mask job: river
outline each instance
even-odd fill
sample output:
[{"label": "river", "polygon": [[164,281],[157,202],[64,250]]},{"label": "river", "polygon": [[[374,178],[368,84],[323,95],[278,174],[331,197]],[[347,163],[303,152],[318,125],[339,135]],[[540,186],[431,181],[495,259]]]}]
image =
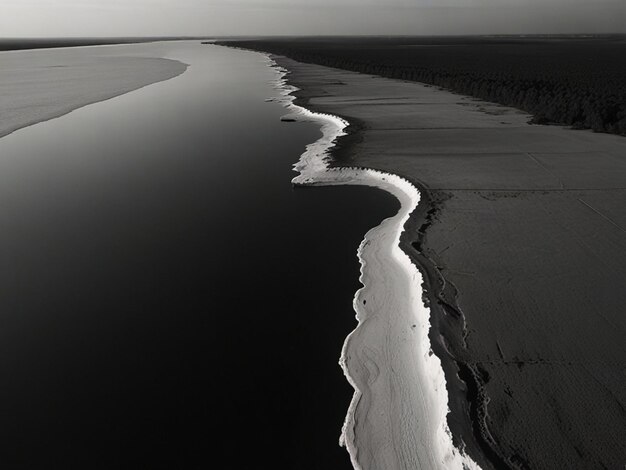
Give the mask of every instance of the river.
[{"label": "river", "polygon": [[227,462],[227,468],[351,468],[347,452],[338,446],[341,426],[353,392],[338,363],[344,339],[356,325],[351,301],[359,286],[357,248],[366,231],[397,211],[398,202],[388,193],[365,187],[292,188],[293,166],[305,148],[322,134],[315,122],[280,122],[286,111],[279,103],[265,101],[277,94],[271,83],[277,75],[259,54],[188,42],[125,46],[129,54],[162,55],[191,65],[183,75],[21,130],[0,139],[0,351],[0,463],[7,468],[215,468],[218,462]]}]

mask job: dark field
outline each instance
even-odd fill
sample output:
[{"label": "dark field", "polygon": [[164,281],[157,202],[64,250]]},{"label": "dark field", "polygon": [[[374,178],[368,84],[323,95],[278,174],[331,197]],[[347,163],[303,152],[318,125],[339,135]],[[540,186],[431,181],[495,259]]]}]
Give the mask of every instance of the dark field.
[{"label": "dark field", "polygon": [[602,132],[626,135],[626,35],[586,37],[452,37],[430,38],[401,37],[389,38],[288,38],[239,41],[238,46],[287,56],[299,61],[392,78],[422,82],[524,110],[533,115],[536,123],[556,123]]}]

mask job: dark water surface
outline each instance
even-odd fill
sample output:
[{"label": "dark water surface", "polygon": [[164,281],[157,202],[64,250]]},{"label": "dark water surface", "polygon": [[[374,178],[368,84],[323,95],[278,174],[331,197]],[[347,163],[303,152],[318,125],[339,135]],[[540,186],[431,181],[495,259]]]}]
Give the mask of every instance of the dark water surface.
[{"label": "dark water surface", "polygon": [[366,231],[397,210],[396,200],[379,190],[352,187],[292,189],[292,166],[307,144],[319,138],[319,127],[312,123],[280,123],[283,107],[263,100],[276,94],[269,82],[274,76],[260,55],[198,44],[128,46],[132,52],[164,47],[170,56],[192,65],[182,76],[20,131],[0,140],[0,468],[256,468],[315,469],[351,468],[347,453],[336,444],[352,392],[337,363],[343,340],[356,324],[351,299],[359,285],[356,249]]}]

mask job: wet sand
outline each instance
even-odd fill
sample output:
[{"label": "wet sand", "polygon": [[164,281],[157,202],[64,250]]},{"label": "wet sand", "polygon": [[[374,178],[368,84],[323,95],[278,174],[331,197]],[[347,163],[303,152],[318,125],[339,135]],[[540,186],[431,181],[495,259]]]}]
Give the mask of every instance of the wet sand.
[{"label": "wet sand", "polygon": [[391,80],[277,58],[277,63],[291,71],[289,82],[300,89],[296,103],[316,112],[334,114],[350,121],[349,135],[340,139],[334,165],[367,167],[404,176],[422,190],[422,203],[407,223],[401,246],[426,277],[427,301],[431,306],[431,342],[445,369],[451,413],[447,419],[456,441],[484,468],[619,468],[626,460],[626,398],[625,375],[626,347],[623,340],[626,329],[624,285],[626,266],[626,138],[549,126],[532,126],[521,112],[411,82]]},{"label": "wet sand", "polygon": [[61,116],[81,107],[115,97],[138,89],[151,84],[176,77],[187,69],[187,65],[180,62],[159,57],[146,57],[139,48],[133,58],[132,46],[120,47],[102,47],[93,47],[0,52],[0,138],[24,127]]}]

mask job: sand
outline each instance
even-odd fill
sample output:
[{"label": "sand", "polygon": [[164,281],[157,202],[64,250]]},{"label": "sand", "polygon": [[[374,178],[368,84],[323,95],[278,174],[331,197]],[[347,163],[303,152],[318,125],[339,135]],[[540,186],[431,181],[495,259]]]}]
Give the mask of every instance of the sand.
[{"label": "sand", "polygon": [[[527,123],[530,117],[516,110],[468,98],[416,83],[385,79],[277,58],[279,64],[291,71],[289,82],[299,88],[297,103],[316,112],[337,115],[352,124],[336,149],[334,167],[351,166],[374,169],[403,176],[421,190],[422,202],[409,219],[400,245],[425,276],[432,325],[429,334],[433,349],[443,364],[451,412],[447,419],[457,447],[464,448],[482,468],[619,468],[626,460],[626,353],[625,278],[626,262],[626,138]],[[411,397],[396,393],[407,385],[397,385],[421,359],[406,348],[403,368],[390,370],[384,354],[386,337],[394,347],[408,339],[393,336],[393,320],[380,318],[376,337],[351,337],[352,347],[366,357],[369,372],[384,378],[378,393],[388,394],[390,416],[414,413],[416,388]],[[403,447],[381,449],[372,436],[406,432],[404,419],[370,419],[370,414],[356,412],[355,435],[362,453],[396,456],[380,461],[367,455],[360,468],[415,468],[412,461],[403,457]],[[407,286],[398,295],[411,293]]]},{"label": "sand", "polygon": [[419,190],[407,180],[392,174],[371,169],[330,167],[330,153],[349,123],[333,115],[312,112],[293,103],[296,90],[285,81],[286,71],[269,58],[268,63],[278,71],[276,86],[281,93],[281,101],[290,111],[289,120],[313,120],[321,124],[322,136],[309,146],[294,167],[299,174],[292,181],[297,186],[358,185],[373,186],[388,192],[398,199],[401,207],[396,215],[388,218],[367,233],[358,250],[361,272],[360,281],[363,286],[353,298],[358,325],[345,341],[340,360],[347,379],[355,390],[340,437],[340,444],[348,449],[354,469],[401,468],[418,470],[453,469],[478,469],[476,463],[454,446],[446,419],[448,404],[444,374],[440,361],[432,352],[428,335],[430,313],[423,303],[422,275],[400,246],[400,238],[410,214],[416,209],[420,199]]},{"label": "sand", "polygon": [[180,62],[159,57],[157,48],[130,46],[100,46],[92,47],[0,52],[0,137],[30,125],[64,115],[75,109],[121,95],[151,84],[173,78],[184,72],[188,66]]}]

